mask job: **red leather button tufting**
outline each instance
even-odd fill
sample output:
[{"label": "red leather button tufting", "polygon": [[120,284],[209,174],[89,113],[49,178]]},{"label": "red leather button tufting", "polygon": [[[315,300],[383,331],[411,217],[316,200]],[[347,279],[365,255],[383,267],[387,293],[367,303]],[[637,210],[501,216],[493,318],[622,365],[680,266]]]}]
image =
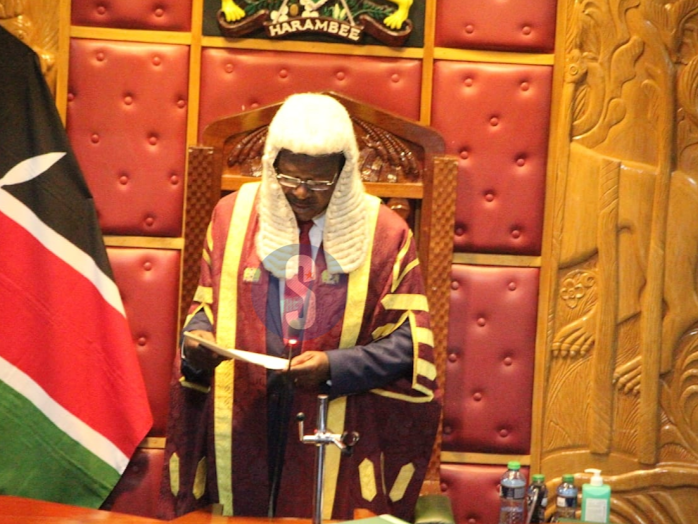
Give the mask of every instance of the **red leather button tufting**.
[{"label": "red leather button tufting", "polygon": [[524,157],[519,157],[518,159],[517,157],[516,163],[519,167],[523,167],[525,165],[526,161]]},{"label": "red leather button tufting", "polygon": [[448,360],[453,363],[457,361],[457,355],[454,353],[452,353],[448,355]]},{"label": "red leather button tufting", "polygon": [[183,99],[179,99],[177,102],[177,107],[181,108],[185,108],[186,106],[186,101]]},{"label": "red leather button tufting", "polygon": [[73,101],[75,97],[73,93],[68,93],[67,98],[68,102],[72,102]]},{"label": "red leather button tufting", "polygon": [[452,429],[450,426],[444,426],[443,429],[443,433],[447,435],[451,434],[453,430]]},{"label": "red leather button tufting", "polygon": [[474,29],[473,25],[469,24],[467,25],[466,25],[464,29],[467,34],[471,34],[474,33]]},{"label": "red leather button tufting", "polygon": [[95,144],[99,143],[100,139],[100,137],[97,133],[91,135],[91,142]]},{"label": "red leather button tufting", "polygon": [[474,83],[473,79],[470,77],[468,77],[464,79],[463,84],[467,87],[472,87]]},{"label": "red leather button tufting", "polygon": [[396,73],[394,73],[391,77],[391,81],[394,83],[398,83],[400,80],[400,76]]},{"label": "red leather button tufting", "polygon": [[513,362],[513,359],[510,357],[506,357],[503,361],[506,367],[507,366],[511,366]]},{"label": "red leather button tufting", "polygon": [[457,227],[455,230],[456,237],[457,236],[463,236],[465,233],[465,228],[463,227]]},{"label": "red leather button tufting", "polygon": [[144,270],[147,271],[151,271],[153,266],[152,267],[152,262],[148,261],[146,261],[143,265]]},{"label": "red leather button tufting", "polygon": [[158,140],[157,136],[153,135],[151,135],[148,139],[148,143],[151,145],[157,145],[158,141]]},{"label": "red leather button tufting", "polygon": [[106,7],[102,5],[98,5],[100,6],[97,6],[96,11],[98,15],[104,15],[106,12]]},{"label": "red leather button tufting", "polygon": [[484,327],[486,324],[486,319],[483,317],[479,317],[477,320],[477,325],[481,327]]},{"label": "red leather button tufting", "polygon": [[461,159],[466,160],[469,158],[469,151],[466,149],[462,149],[464,150],[461,150],[459,155]]},{"label": "red leather button tufting", "polygon": [[154,56],[152,60],[153,65],[158,66],[160,66],[162,62],[162,61],[161,57],[157,56]]},{"label": "red leather button tufting", "polygon": [[126,105],[130,105],[133,103],[133,99],[132,96],[128,96],[128,95],[124,97],[124,104]]},{"label": "red leather button tufting", "polygon": [[282,78],[287,78],[288,76],[288,71],[285,69],[281,69],[279,72],[279,77]]},{"label": "red leather button tufting", "polygon": [[126,175],[122,175],[119,177],[119,181],[121,185],[125,185],[128,184],[129,180],[129,177]]},{"label": "red leather button tufting", "polygon": [[513,291],[517,289],[517,287],[516,283],[512,281],[508,285],[508,289],[511,291]]},{"label": "red leather button tufting", "polygon": [[491,117],[490,121],[490,125],[494,127],[498,125],[499,124],[499,120],[498,117]]},{"label": "red leather button tufting", "polygon": [[155,219],[152,217],[147,217],[144,222],[146,226],[151,227],[153,226]]},{"label": "red leather button tufting", "polygon": [[102,51],[96,53],[96,60],[101,62],[105,60],[105,56],[104,52],[100,52]]},{"label": "red leather button tufting", "polygon": [[529,82],[523,81],[522,83],[521,81],[520,87],[522,91],[527,91],[530,89],[530,85]]},{"label": "red leather button tufting", "polygon": [[179,176],[175,175],[171,175],[170,179],[170,183],[173,185],[177,185],[179,182]]},{"label": "red leather button tufting", "polygon": [[520,238],[521,234],[521,231],[517,229],[513,229],[511,232],[511,234],[512,238],[516,239]]},{"label": "red leather button tufting", "polygon": [[527,36],[531,34],[532,32],[532,28],[529,26],[523,26],[522,30],[522,34]]},{"label": "red leather button tufting", "polygon": [[228,63],[228,64],[225,65],[224,69],[226,73],[231,73],[233,72],[235,68],[233,64]]},{"label": "red leather button tufting", "polygon": [[473,394],[473,400],[477,402],[481,401],[483,397],[483,396],[481,392],[477,392]]},{"label": "red leather button tufting", "polygon": [[467,522],[469,523],[467,524],[477,524],[477,520],[474,518],[469,518]]},{"label": "red leather button tufting", "polygon": [[138,345],[141,346],[145,346],[146,344],[146,337],[142,337],[144,336],[140,337],[139,337],[138,341]]},{"label": "red leather button tufting", "polygon": [[159,18],[163,16],[164,14],[164,10],[161,8],[157,8],[154,12],[155,16]]},{"label": "red leather button tufting", "polygon": [[440,490],[443,492],[447,491],[448,487],[449,486],[445,483],[440,483]]},{"label": "red leather button tufting", "polygon": [[337,80],[343,81],[345,79],[346,75],[343,71],[338,71],[340,72],[337,72],[335,76],[336,76]]},{"label": "red leather button tufting", "polygon": [[491,192],[486,192],[485,195],[485,200],[489,202],[492,202],[494,199],[494,194]]},{"label": "red leather button tufting", "polygon": [[501,429],[499,432],[500,437],[505,438],[509,436],[509,431],[506,429]]},{"label": "red leather button tufting", "polygon": [[451,288],[452,290],[456,290],[459,289],[460,285],[459,282],[454,280],[454,281],[451,282]]}]

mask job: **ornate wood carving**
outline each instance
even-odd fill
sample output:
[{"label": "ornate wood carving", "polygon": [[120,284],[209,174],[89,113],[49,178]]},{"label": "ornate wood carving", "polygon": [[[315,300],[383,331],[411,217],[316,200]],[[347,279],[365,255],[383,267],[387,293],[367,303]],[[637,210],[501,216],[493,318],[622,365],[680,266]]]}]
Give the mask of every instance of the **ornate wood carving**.
[{"label": "ornate wood carving", "polygon": [[215,205],[221,194],[220,177],[214,175],[213,148],[209,147],[190,147],[189,151],[184,229],[185,244],[183,253],[184,265],[180,306],[180,321],[183,326],[190,305],[197,287],[200,268],[199,263],[201,258],[207,227]]},{"label": "ornate wood carving", "polygon": [[58,49],[59,18],[58,11],[60,3],[56,0],[0,0],[0,25],[12,33],[34,50],[39,57],[43,73],[51,90],[55,93],[56,81],[56,60]]},{"label": "ornate wood carving", "polygon": [[695,380],[698,375],[698,133],[698,1],[614,0],[566,0],[560,29],[565,31],[565,65],[556,138],[557,171],[553,180],[554,197],[549,255],[543,263],[551,266],[547,310],[546,358],[540,452],[543,470],[549,478],[591,467],[604,469],[615,489],[613,508],[616,521],[677,523],[689,521],[698,511],[694,479],[698,473],[698,421],[693,413]]}]

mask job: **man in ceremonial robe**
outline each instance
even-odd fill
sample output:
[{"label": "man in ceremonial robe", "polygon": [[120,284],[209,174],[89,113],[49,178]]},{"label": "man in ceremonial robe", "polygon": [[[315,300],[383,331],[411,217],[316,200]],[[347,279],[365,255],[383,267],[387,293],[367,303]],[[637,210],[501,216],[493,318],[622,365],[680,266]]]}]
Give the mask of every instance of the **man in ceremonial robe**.
[{"label": "man in ceremonial robe", "polygon": [[405,222],[376,198],[365,193],[357,168],[359,155],[351,119],[342,105],[330,96],[311,94],[293,95],[282,105],[268,128],[261,181],[243,185],[239,191],[222,199],[214,211],[203,251],[200,282],[184,329],[224,347],[272,355],[290,360],[288,368],[277,372],[244,361],[224,359],[192,341],[185,342],[173,387],[161,499],[161,515],[170,518],[215,503],[228,515],[312,517],[315,449],[300,442],[294,415],[304,412],[306,432],[316,427],[317,394],[329,394],[328,429],[334,433],[357,432],[360,438],[348,455],[328,445],[324,479],[323,518],[352,519],[355,508],[411,519],[431,453],[440,411],[428,309],[413,236]]}]

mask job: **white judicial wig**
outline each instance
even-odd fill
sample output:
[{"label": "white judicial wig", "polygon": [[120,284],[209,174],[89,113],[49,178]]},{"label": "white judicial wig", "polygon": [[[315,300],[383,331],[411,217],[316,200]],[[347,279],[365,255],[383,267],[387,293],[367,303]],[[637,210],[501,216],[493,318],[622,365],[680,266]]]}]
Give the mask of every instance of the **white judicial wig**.
[{"label": "white judicial wig", "polygon": [[299,241],[298,225],[294,214],[275,176],[274,163],[279,152],[284,149],[294,153],[315,156],[343,153],[346,160],[327,209],[323,241],[323,247],[327,257],[328,271],[333,274],[353,272],[366,260],[368,248],[368,224],[365,207],[365,193],[358,169],[359,152],[351,120],[348,113],[342,104],[330,96],[311,93],[291,95],[279,109],[269,126],[262,163],[262,180],[258,205],[259,219],[259,228],[255,243],[257,254],[267,270],[280,279],[290,277],[286,272],[288,258],[296,254]]}]

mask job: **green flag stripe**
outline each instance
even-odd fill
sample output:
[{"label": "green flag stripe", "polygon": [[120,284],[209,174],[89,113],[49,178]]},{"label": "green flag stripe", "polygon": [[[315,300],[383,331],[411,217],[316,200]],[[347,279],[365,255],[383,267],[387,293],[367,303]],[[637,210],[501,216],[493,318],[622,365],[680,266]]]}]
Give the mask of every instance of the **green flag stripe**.
[{"label": "green flag stripe", "polygon": [[98,507],[106,497],[120,477],[118,472],[62,431],[28,400],[6,384],[0,381],[0,446],[4,460],[13,462],[14,467],[0,468],[0,493],[11,491],[14,495],[53,501],[71,500],[73,504],[89,507]]},{"label": "green flag stripe", "polygon": [[0,356],[0,381],[4,381],[7,386],[15,391],[43,413],[52,423],[56,425],[58,430],[63,432],[93,453],[120,473],[124,471],[128,463],[129,459],[114,443],[67,410],[57,402],[37,383],[28,375]]}]

